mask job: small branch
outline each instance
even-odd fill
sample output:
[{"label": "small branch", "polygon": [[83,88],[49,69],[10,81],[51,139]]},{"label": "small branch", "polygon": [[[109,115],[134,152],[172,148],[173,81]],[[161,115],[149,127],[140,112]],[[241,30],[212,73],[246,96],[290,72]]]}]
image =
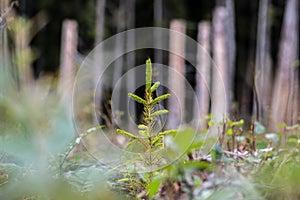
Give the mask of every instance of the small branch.
[{"label": "small branch", "polygon": [[252,138],[252,142],[251,146],[253,147],[251,149],[254,153],[256,150],[255,145],[255,141],[256,137],[255,139],[254,127],[254,123],[253,119],[250,127],[250,129]]},{"label": "small branch", "polygon": [[244,156],[237,153],[235,153],[225,150],[223,150],[223,153],[234,156],[241,158],[245,160],[247,158],[245,157]]},{"label": "small branch", "polygon": [[219,138],[219,143],[221,147],[222,145],[223,144],[226,132],[227,125],[226,122],[227,122],[226,118],[224,118],[223,123],[223,129],[220,137]]}]

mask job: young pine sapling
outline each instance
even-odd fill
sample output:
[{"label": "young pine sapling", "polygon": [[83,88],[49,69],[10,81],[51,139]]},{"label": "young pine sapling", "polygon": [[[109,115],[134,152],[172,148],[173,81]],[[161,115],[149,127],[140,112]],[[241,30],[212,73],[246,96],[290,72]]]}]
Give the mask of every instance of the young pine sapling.
[{"label": "young pine sapling", "polygon": [[130,139],[128,146],[135,144],[138,144],[142,146],[144,151],[148,152],[152,152],[159,149],[164,147],[164,137],[169,134],[176,133],[176,130],[158,131],[155,130],[155,126],[159,120],[158,116],[169,113],[167,109],[156,109],[156,104],[170,97],[170,94],[164,94],[159,96],[155,98],[153,96],[154,93],[160,85],[160,82],[156,82],[152,85],[152,63],[149,57],[146,61],[146,76],[144,98],[142,98],[132,93],[127,94],[129,97],[138,103],[143,104],[144,108],[143,115],[142,114],[143,119],[143,123],[138,125],[138,134],[133,134],[123,130],[119,129],[116,132]]}]

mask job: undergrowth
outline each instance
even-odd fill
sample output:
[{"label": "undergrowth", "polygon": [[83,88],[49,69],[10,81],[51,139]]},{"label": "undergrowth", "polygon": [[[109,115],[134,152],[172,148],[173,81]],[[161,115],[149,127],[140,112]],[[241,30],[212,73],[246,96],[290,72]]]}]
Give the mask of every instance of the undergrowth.
[{"label": "undergrowth", "polygon": [[[288,126],[284,123],[279,125],[280,132],[267,132],[265,127],[259,122],[253,121],[250,128],[246,129],[243,120],[234,121],[227,119],[218,124],[213,124],[213,116],[207,116],[208,129],[216,125],[220,131],[217,138],[210,138],[206,137],[207,130],[194,130],[190,129],[176,130],[160,130],[156,126],[159,121],[159,115],[168,115],[168,109],[157,109],[156,104],[168,98],[170,94],[164,94],[155,98],[153,94],[161,83],[152,83],[152,65],[149,58],[146,62],[145,91],[143,98],[130,92],[129,97],[144,106],[143,119],[142,123],[138,125],[138,133],[132,133],[118,128],[117,132],[129,139],[126,150],[139,153],[148,152],[139,158],[146,167],[154,166],[160,162],[157,152],[167,148],[166,141],[171,138],[173,146],[185,149],[184,154],[174,162],[162,168],[143,173],[112,170],[113,166],[102,163],[87,152],[84,146],[78,151],[83,140],[104,127],[100,126],[89,129],[76,137],[72,135],[73,129],[70,121],[58,104],[56,98],[40,101],[40,97],[35,94],[27,95],[23,94],[0,97],[0,126],[1,130],[0,141],[0,199],[149,199],[300,199],[300,192],[297,188],[300,184],[300,150],[299,143],[300,128],[299,124]],[[193,142],[186,147],[185,137],[189,135],[191,131],[197,132]],[[210,151],[204,154],[202,150],[208,143],[214,144]]]}]

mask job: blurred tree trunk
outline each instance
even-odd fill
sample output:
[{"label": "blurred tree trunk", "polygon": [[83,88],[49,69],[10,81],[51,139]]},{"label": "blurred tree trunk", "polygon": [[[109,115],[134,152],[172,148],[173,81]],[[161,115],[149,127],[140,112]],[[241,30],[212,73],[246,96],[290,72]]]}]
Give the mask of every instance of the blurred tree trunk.
[{"label": "blurred tree trunk", "polygon": [[[154,26],[156,27],[160,27],[162,26],[163,12],[163,5],[162,0],[154,0]],[[162,52],[158,49],[157,48],[154,52],[154,58],[156,63],[162,63]],[[160,41],[161,35],[160,36],[161,32],[160,31],[156,32],[155,30],[154,35],[155,40],[154,41],[159,43]],[[155,46],[159,46],[159,44],[158,45]]]},{"label": "blurred tree trunk", "polygon": [[[170,46],[169,65],[175,72],[170,71],[169,76],[169,89],[171,96],[168,103],[169,107],[168,124],[169,129],[177,128],[181,124],[185,114],[185,103],[184,99],[185,95],[185,82],[180,79],[180,75],[184,77],[185,75],[185,61],[184,57],[185,53],[185,37],[177,33],[170,31],[170,39],[169,44]],[[185,21],[181,20],[172,20],[170,25],[170,29],[177,32],[185,34],[186,29],[186,25]],[[171,52],[177,52],[175,54]],[[184,55],[182,57],[178,55]]]},{"label": "blurred tree trunk", "polygon": [[[77,53],[78,31],[78,23],[74,20],[64,20],[62,24],[61,48],[60,55],[60,71],[58,83],[58,92],[60,96],[61,100],[63,104],[66,109],[66,113],[69,120],[72,121],[72,117],[73,111],[72,103],[73,93],[73,88],[75,80],[75,58]],[[81,144],[75,148],[75,151],[80,151],[82,148]]]},{"label": "blurred tree trunk", "polygon": [[77,47],[78,35],[77,28],[78,26],[76,21],[72,20],[64,20],[63,23],[61,43],[60,69],[59,83],[58,87],[59,93],[62,99],[63,103],[67,106],[69,118],[70,117],[72,116],[72,108],[70,102],[72,102],[72,96],[74,80],[75,72],[75,59],[77,52]]},{"label": "blurred tree trunk", "polygon": [[[127,17],[126,15],[127,23],[126,21],[127,26],[127,30],[135,28],[135,0],[126,0],[126,5]],[[135,124],[136,120],[136,110],[135,103],[132,104],[134,105],[129,106],[129,123],[129,127],[128,127],[130,132],[134,132],[135,131],[137,126]],[[135,32],[133,31],[128,31],[127,34],[126,42],[126,46],[127,50],[131,50],[135,48]],[[130,73],[130,78],[126,81],[127,85],[127,92],[131,92],[132,93],[136,89],[135,78],[135,72],[133,69]],[[127,71],[134,68],[135,66],[135,51],[127,53],[126,58]]]},{"label": "blurred tree trunk", "polygon": [[215,64],[213,68],[213,72],[212,77],[213,75],[212,86],[212,112],[215,116],[217,121],[222,121],[223,117],[228,113],[229,105],[229,92],[228,67],[227,41],[226,28],[226,21],[228,17],[226,8],[222,7],[217,7],[214,12],[213,19],[213,57]]},{"label": "blurred tree trunk", "polygon": [[[6,93],[10,90],[14,83],[13,78],[12,64],[10,59],[11,59],[9,51],[8,37],[7,32],[7,28],[5,18],[1,16],[1,12],[0,14],[0,96],[5,96],[5,92]],[[5,6],[4,1],[2,2],[1,3],[1,9],[2,11]]]},{"label": "blurred tree trunk", "polygon": [[[115,17],[114,21],[116,24],[116,26],[117,34],[125,30],[126,24],[126,18],[127,16],[125,15],[126,3],[127,5],[126,1],[122,0],[120,0],[118,9],[115,12]],[[113,84],[115,85],[121,76],[122,75],[123,67],[122,69],[124,60],[122,56],[115,61],[115,65],[114,69],[115,69],[113,80]],[[115,47],[115,54],[120,56],[124,50],[125,38],[116,36]]]},{"label": "blurred tree trunk", "polygon": [[227,79],[225,80],[224,81],[226,89],[227,102],[226,107],[226,113],[230,114],[232,110],[232,103],[234,99],[234,91],[233,93],[234,85],[235,69],[236,55],[236,51],[235,30],[235,23],[234,0],[217,0],[216,3],[217,8],[225,8],[223,12],[225,13],[222,20],[224,24],[223,32],[226,42],[225,46],[224,46],[227,58],[222,62],[225,62],[226,67],[224,68],[224,72],[227,76]]},{"label": "blurred tree trunk", "polygon": [[[300,109],[299,111],[300,106],[299,105],[300,101],[299,84],[299,68],[295,68],[295,73],[293,79],[293,92],[291,93],[292,103],[293,104],[289,105],[289,113],[291,113],[291,115],[288,115],[288,117],[287,121],[290,121],[291,124],[295,124],[299,123],[299,119]],[[299,52],[299,49],[298,50]]]},{"label": "blurred tree trunk", "polygon": [[298,0],[288,0],[286,6],[283,20],[280,43],[279,42],[278,63],[278,68],[276,74],[274,85],[272,104],[272,111],[271,115],[272,119],[271,128],[276,129],[276,126],[280,123],[285,122],[289,125],[296,122],[297,110],[294,106],[299,103],[297,87],[299,87],[295,85],[298,83],[298,68],[295,67],[294,64],[298,57],[298,36],[299,32],[298,27],[298,19],[299,13]]},{"label": "blurred tree trunk", "polygon": [[256,119],[264,124],[267,124],[269,114],[269,110],[271,97],[271,67],[272,63],[270,53],[270,21],[268,16],[268,12],[269,0],[260,0],[258,18],[257,37],[255,65],[254,84],[255,87],[253,111]]},{"label": "blurred tree trunk", "polygon": [[[247,18],[243,18],[248,20],[244,21],[240,18],[240,24],[242,26],[241,21],[245,24],[242,28],[247,30],[240,30],[240,40],[248,43],[241,45],[240,41],[240,51],[243,51],[242,46],[247,50],[243,52],[239,52],[239,58],[240,56],[239,64],[238,81],[236,87],[237,87],[237,91],[236,95],[239,100],[239,113],[240,111],[239,117],[245,120],[246,124],[244,125],[247,127],[251,124],[253,108],[253,85],[254,79],[255,53],[255,45],[256,41],[254,36],[256,35],[257,17],[258,16],[251,13],[255,13],[257,9],[257,1],[252,2],[248,3],[247,7],[248,13]],[[246,37],[241,37],[242,33],[248,36]],[[241,6],[241,4],[238,5]]]},{"label": "blurred tree trunk", "polygon": [[32,28],[32,24],[31,21],[25,18],[17,16],[15,16],[14,19],[11,24],[12,29],[11,27],[13,37],[15,53],[15,61],[17,68],[18,72],[19,84],[20,89],[26,91],[30,91],[33,81],[33,73],[32,69],[31,64],[33,60],[33,52],[31,51],[30,44],[30,32]]},{"label": "blurred tree trunk", "polygon": [[211,68],[210,47],[211,25],[208,21],[203,21],[198,24],[198,41],[200,45],[198,46],[197,53],[197,60],[196,83],[196,92],[198,101],[199,109],[200,110],[195,110],[195,114],[193,115],[197,118],[195,119],[201,120],[200,124],[200,128],[203,129],[207,128],[206,123],[203,119],[209,112],[210,98],[210,94],[209,94],[211,82]]},{"label": "blurred tree trunk", "polygon": [[[96,23],[95,28],[96,26],[95,35],[95,46],[101,42],[103,40],[104,36],[105,22],[104,24],[105,14],[105,10],[106,0],[97,0],[96,7]],[[95,74],[99,74],[104,70],[104,66],[102,66],[103,54],[103,50],[100,45],[100,47],[96,48],[96,51],[95,56],[93,61],[94,63],[93,67],[95,72]],[[101,87],[95,87],[97,88],[95,92],[91,91],[94,93],[95,97],[94,96],[95,101],[95,105],[94,105],[96,110],[101,112],[101,108],[100,107],[102,99],[102,94],[103,92]],[[100,77],[95,76],[93,82],[94,86],[95,85],[99,84],[97,79]],[[100,117],[99,114],[101,113],[96,112],[96,117],[93,119],[96,123]]]},{"label": "blurred tree trunk", "polygon": [[[161,0],[154,0],[154,26],[157,27],[162,27],[163,25],[163,1]],[[156,63],[163,64],[163,53],[161,49],[157,48],[158,49],[154,49],[154,58],[153,62]],[[162,35],[161,31],[154,31],[154,42],[156,47],[160,47],[163,44],[162,39],[163,38]],[[153,65],[154,75],[154,80],[156,81],[160,81],[163,79],[163,75],[161,73],[157,73],[157,69],[155,64]],[[163,94],[163,87],[159,87],[157,90],[157,92],[158,96]],[[160,102],[160,106],[162,103],[163,102]]]},{"label": "blurred tree trunk", "polygon": [[104,27],[105,10],[106,0],[97,0],[96,11],[96,32],[95,45],[102,41],[103,40],[104,32]]},{"label": "blurred tree trunk", "polygon": [[233,93],[234,87],[235,68],[236,58],[236,50],[235,29],[235,14],[234,10],[235,6],[234,4],[234,0],[225,0],[225,5],[227,12],[226,28],[227,44],[228,67],[228,92],[227,90],[228,98],[228,110],[231,114],[232,107],[232,103],[234,98],[234,91]]},{"label": "blurred tree trunk", "polygon": [[[114,53],[117,58],[114,63],[113,84],[113,88],[111,89],[115,90],[115,88],[114,88],[121,77],[122,76],[124,61],[124,56],[122,55],[124,51],[126,38],[122,36],[118,35],[116,35],[116,37],[114,47]],[[117,10],[115,10],[115,16],[114,21],[116,25],[117,34],[125,30],[126,26],[126,17],[125,13],[126,5],[127,4],[125,0],[119,0],[119,5]],[[113,103],[115,108],[122,108],[120,107],[127,109],[127,101],[121,101],[121,99],[127,99],[126,88],[127,85],[122,84],[118,89],[121,89],[118,91],[114,91],[119,94],[119,98],[114,98],[112,103]],[[124,109],[123,111],[126,115],[127,112]],[[124,124],[128,124],[124,119]],[[124,116],[127,117],[129,116]]]}]

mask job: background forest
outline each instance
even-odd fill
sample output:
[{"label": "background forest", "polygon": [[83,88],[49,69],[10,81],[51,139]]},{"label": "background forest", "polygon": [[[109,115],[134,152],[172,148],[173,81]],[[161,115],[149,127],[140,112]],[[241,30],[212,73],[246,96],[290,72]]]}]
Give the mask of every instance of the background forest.
[{"label": "background forest", "polygon": [[[300,162],[299,87],[299,16],[300,4],[298,0],[216,0],[212,1],[198,0],[62,0],[23,0],[15,1],[1,0],[0,9],[0,199],[219,199],[299,199]],[[92,92],[91,85],[81,86],[84,80],[96,81],[97,77],[77,78],[81,67],[89,64],[92,52],[98,44],[120,33],[125,35],[116,38],[109,52],[104,51],[103,56],[118,55],[127,49],[135,47],[138,36],[124,31],[145,27],[157,27],[166,28],[186,35],[200,44],[202,48],[192,48],[188,40],[171,33],[168,43],[170,49],[185,54],[183,58],[166,51],[152,48],[139,49],[119,57],[110,64],[112,72],[104,71],[106,83]],[[117,146],[128,151],[149,153],[138,158],[138,166],[126,161],[105,145],[102,136],[108,139],[112,146]],[[134,81],[141,75],[137,73],[125,80],[113,103],[113,93],[123,75],[141,65],[145,66],[142,72],[145,84],[137,89]],[[157,72],[157,63],[169,66],[184,77],[187,83],[174,76],[169,75],[169,88],[160,83],[165,77]],[[179,157],[173,162],[161,168],[158,150],[167,150],[166,158]],[[114,110],[111,105],[124,106],[129,110]],[[152,171],[139,171],[139,167],[155,167]],[[161,35],[154,35],[153,42],[157,44]],[[197,98],[192,98],[188,84]],[[130,118],[137,123],[133,126],[129,122]],[[121,124],[117,123],[115,119],[121,119]],[[102,62],[102,56],[95,61]],[[178,112],[183,116],[180,122]]]},{"label": "background forest", "polygon": [[[228,45],[231,50],[230,78],[233,79],[232,88],[233,94],[231,100],[233,104],[230,109],[236,118],[251,119],[255,111],[267,122],[272,103],[270,90],[273,83],[281,81],[276,72],[285,65],[282,60],[286,60],[283,56],[291,56],[289,50],[293,55],[289,60],[294,61],[293,65],[297,67],[298,50],[299,43],[298,39],[299,33],[297,20],[298,14],[297,5],[291,8],[295,12],[287,12],[292,16],[286,16],[287,20],[286,25],[283,24],[287,0],[277,0],[264,2],[254,1],[237,1],[231,4],[225,1],[150,1],[109,1],[105,2],[87,1],[69,1],[57,2],[48,0],[39,2],[21,1],[16,9],[19,15],[29,19],[35,16],[33,23],[33,28],[38,23],[48,22],[43,28],[35,34],[29,44],[34,50],[36,59],[32,62],[33,72],[36,79],[44,74],[57,73],[60,64],[61,37],[62,23],[64,19],[75,19],[78,24],[78,44],[76,58],[78,62],[100,41],[124,30],[141,27],[154,26],[169,28],[171,19],[183,19],[186,23],[186,34],[197,41],[198,23],[202,21],[212,21],[216,6],[227,6],[227,9],[231,9],[231,22],[227,23],[228,33],[230,40]],[[101,8],[105,13],[100,13],[99,17],[103,16],[104,20],[100,26],[104,28],[97,34],[96,23],[98,26],[96,10],[97,4],[106,8]],[[153,57],[154,51],[137,53],[135,62],[141,64],[147,56]],[[261,108],[255,108],[254,95],[254,81],[258,82],[256,88],[260,100]],[[279,51],[279,47],[284,45],[284,40],[288,37],[292,38],[286,49]],[[273,95],[277,95],[274,99],[278,99],[282,91],[288,90],[277,87],[279,92],[273,91]],[[194,80],[193,69],[188,68],[185,73],[192,73],[190,82]],[[158,57],[161,63],[168,64],[168,60],[165,55],[164,60]],[[281,115],[275,123],[286,121]],[[298,119],[289,119],[290,123],[296,123]],[[283,109],[277,109],[273,102],[273,110],[280,110],[284,113]],[[297,77],[297,68],[292,73]],[[292,78],[285,77],[283,83]],[[290,113],[295,109],[288,108]],[[288,89],[293,87],[287,84]],[[280,114],[274,111],[276,116]]]}]

